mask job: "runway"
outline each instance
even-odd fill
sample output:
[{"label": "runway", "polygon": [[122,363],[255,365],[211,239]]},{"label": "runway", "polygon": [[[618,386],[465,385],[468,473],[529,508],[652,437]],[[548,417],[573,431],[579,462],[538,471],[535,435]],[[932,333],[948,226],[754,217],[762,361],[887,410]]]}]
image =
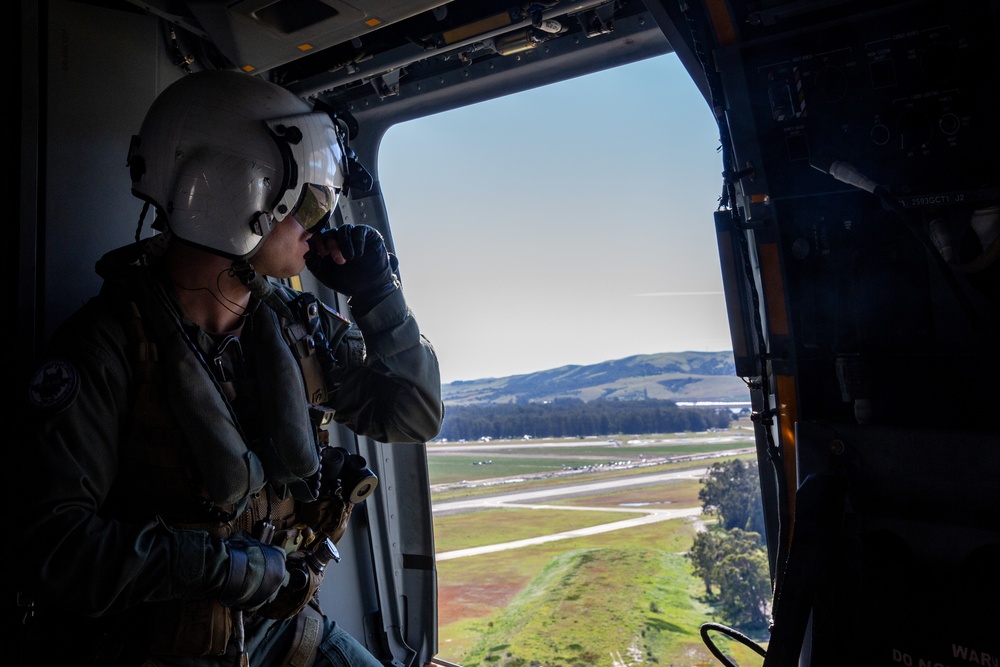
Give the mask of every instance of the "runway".
[{"label": "runway", "polygon": [[545,489],[502,494],[485,498],[437,503],[432,508],[435,515],[444,515],[500,507],[507,507],[523,509],[546,509],[643,513],[643,517],[636,517],[595,526],[570,530],[537,537],[438,553],[435,560],[441,561],[519,548],[561,540],[604,533],[673,519],[700,516],[702,507],[675,509],[632,507],[579,507],[539,504],[533,501],[582,495],[590,495],[606,491],[645,486],[686,479],[697,479],[706,475],[707,469],[703,467],[694,469],[664,473],[617,478],[605,481],[557,486]]}]

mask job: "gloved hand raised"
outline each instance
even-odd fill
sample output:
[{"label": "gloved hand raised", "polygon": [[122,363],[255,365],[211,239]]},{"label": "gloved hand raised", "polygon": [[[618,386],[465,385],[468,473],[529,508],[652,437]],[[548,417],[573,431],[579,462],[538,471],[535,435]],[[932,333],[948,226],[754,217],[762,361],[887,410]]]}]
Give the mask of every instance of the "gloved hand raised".
[{"label": "gloved hand raised", "polygon": [[239,536],[228,540],[225,545],[228,556],[228,565],[224,582],[217,595],[220,604],[227,607],[244,610],[254,610],[274,598],[282,586],[288,582],[289,575],[286,569],[286,555],[283,549],[262,543],[247,536]]},{"label": "gloved hand raised", "polygon": [[307,267],[326,286],[350,297],[350,304],[356,315],[364,315],[396,289],[398,285],[395,273],[398,266],[394,255],[388,253],[382,235],[375,229],[366,225],[345,224],[335,229],[313,236],[310,240],[311,251],[306,255]]}]

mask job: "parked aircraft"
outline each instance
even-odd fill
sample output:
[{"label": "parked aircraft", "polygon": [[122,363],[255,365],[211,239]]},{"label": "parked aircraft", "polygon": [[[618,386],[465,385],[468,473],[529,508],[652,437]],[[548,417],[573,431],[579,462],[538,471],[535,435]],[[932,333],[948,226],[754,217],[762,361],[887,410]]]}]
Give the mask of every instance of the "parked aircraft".
[{"label": "parked aircraft", "polygon": [[[21,0],[20,154],[17,242],[6,245],[17,301],[16,358],[6,361],[19,378],[54,327],[99,287],[92,266],[106,249],[129,242],[140,206],[122,185],[128,144],[151,100],[169,83],[201,69],[231,69],[279,83],[334,116],[350,130],[350,146],[372,177],[371,187],[341,201],[336,220],[373,225],[392,238],[377,171],[380,139],[396,123],[673,51],[682,62],[718,123],[725,168],[715,225],[738,376],[746,378],[753,411],[774,596],[774,623],[764,665],[995,666],[1000,658],[1000,384],[1000,63],[997,0],[728,0],[542,0],[538,2],[411,0]],[[364,454],[382,480],[344,540],[336,596],[326,601],[344,625],[388,665],[439,663],[435,616],[436,579],[428,479],[422,447],[395,447],[336,431],[333,440]],[[304,287],[325,292],[304,274]]]}]

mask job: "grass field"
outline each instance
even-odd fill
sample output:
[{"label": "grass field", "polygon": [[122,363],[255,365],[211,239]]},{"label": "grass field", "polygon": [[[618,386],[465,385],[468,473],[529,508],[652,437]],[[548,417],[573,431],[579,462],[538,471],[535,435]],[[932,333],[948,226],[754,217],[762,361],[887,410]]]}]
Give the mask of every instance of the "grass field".
[{"label": "grass field", "polygon": [[568,499],[557,499],[549,502],[553,505],[567,505],[588,507],[630,507],[665,507],[678,508],[699,506],[698,493],[702,484],[697,480],[683,480],[664,485],[647,487]]},{"label": "grass field", "polygon": [[[698,635],[701,624],[714,619],[712,607],[704,600],[704,584],[692,574],[684,553],[690,546],[698,524],[691,518],[671,520],[615,531],[438,562],[439,658],[470,667],[629,667],[640,664],[706,666],[718,664]],[[617,521],[634,513],[599,509],[660,509],[698,506],[699,480],[686,479],[668,483],[544,501],[544,509],[508,507],[434,517],[437,553],[515,540]],[[554,450],[517,450],[516,466],[545,468],[554,461],[572,468],[596,456],[591,447]],[[436,455],[428,448],[432,484],[440,484],[462,466],[455,454]],[[761,659],[749,649],[718,636],[717,642],[741,667],[760,665]],[[578,483],[581,475],[520,482],[516,487]],[[649,469],[586,472],[585,477],[637,474]],[[467,495],[496,493],[496,488],[480,486],[465,490]],[[467,467],[501,469],[494,449],[493,464]],[[437,503],[454,492],[433,495]],[[732,449],[732,444],[715,444],[716,449]]]},{"label": "grass field", "polygon": [[[447,517],[435,518],[435,546],[438,553],[502,542],[512,541],[601,524],[634,516],[642,516],[638,513],[610,514],[603,512],[590,512],[552,509],[544,511],[533,509],[500,508],[485,511],[460,514]],[[488,526],[488,530],[483,529],[484,524]]]},{"label": "grass field", "polygon": [[[501,552],[439,563],[439,656],[467,667],[490,665],[600,666],[643,662],[662,665],[708,666],[717,664],[699,637],[699,625],[713,619],[711,607],[702,599],[704,588],[681,553],[689,546],[695,530],[691,521],[671,521],[639,528],[522,549],[517,553]],[[739,665],[760,665],[760,659],[747,648],[722,642]]]}]

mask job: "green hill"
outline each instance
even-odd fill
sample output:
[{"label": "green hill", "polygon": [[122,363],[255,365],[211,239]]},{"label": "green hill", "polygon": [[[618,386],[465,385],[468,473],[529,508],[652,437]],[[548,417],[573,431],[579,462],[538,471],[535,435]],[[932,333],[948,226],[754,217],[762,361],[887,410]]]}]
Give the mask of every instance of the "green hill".
[{"label": "green hill", "polygon": [[[655,549],[613,547],[575,550],[556,556],[541,573],[502,610],[496,614],[461,663],[467,667],[526,667],[537,665],[603,667],[623,667],[643,665],[714,665],[699,635],[700,625],[709,620],[710,609],[697,598],[702,583],[692,575],[684,556]],[[740,660],[739,664],[753,664],[751,650],[722,643],[727,654]]]},{"label": "green hill", "polygon": [[732,352],[692,352],[688,351],[634,356],[590,365],[573,365],[521,375],[466,381],[457,381],[443,385],[444,402],[450,405],[464,405],[551,401],[560,398],[575,398],[585,401],[600,399],[632,400],[661,399],[683,402],[711,401],[734,402],[749,402],[749,393],[742,379],[736,376]]}]

